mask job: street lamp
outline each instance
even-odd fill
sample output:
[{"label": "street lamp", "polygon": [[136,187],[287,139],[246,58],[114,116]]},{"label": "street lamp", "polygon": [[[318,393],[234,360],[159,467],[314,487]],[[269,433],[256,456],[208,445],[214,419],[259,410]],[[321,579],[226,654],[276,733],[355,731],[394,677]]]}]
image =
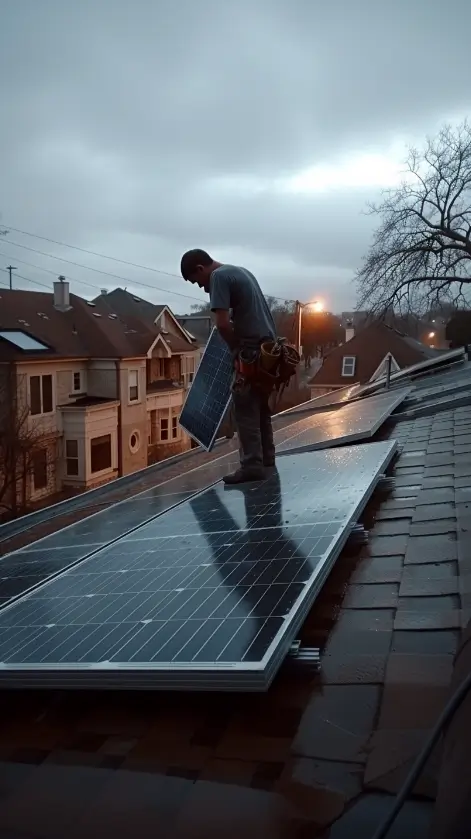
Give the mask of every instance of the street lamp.
[{"label": "street lamp", "polygon": [[314,312],[319,313],[324,312],[324,305],[321,300],[311,301],[312,302],[302,303],[296,300],[297,328],[297,349],[301,355],[301,342],[302,320],[302,315],[303,309],[308,309],[312,308]]}]

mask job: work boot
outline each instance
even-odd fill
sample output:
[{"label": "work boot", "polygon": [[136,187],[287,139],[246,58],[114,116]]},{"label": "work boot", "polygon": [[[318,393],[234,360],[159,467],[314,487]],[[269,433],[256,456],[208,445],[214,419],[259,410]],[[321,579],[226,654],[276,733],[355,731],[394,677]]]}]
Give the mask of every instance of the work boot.
[{"label": "work boot", "polygon": [[269,458],[264,458],[263,463],[264,467],[269,468],[273,468],[275,465],[275,457],[267,457]]},{"label": "work boot", "polygon": [[223,480],[226,485],[236,485],[251,482],[263,481],[265,477],[265,473],[263,467],[247,468],[241,468],[232,473],[223,477]]}]

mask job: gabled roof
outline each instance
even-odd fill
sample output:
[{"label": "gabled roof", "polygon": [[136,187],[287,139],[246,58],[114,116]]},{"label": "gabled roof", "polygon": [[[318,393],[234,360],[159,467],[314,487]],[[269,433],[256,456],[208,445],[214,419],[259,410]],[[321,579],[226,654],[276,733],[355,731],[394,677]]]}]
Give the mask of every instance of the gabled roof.
[{"label": "gabled roof", "polygon": [[[400,369],[441,354],[381,322],[376,322],[359,331],[352,339],[331,351],[324,359],[323,365],[310,381],[312,386],[328,386],[339,387],[353,381],[364,384],[369,381],[388,354],[392,355]],[[342,375],[343,361],[344,357],[355,357],[354,377]]]},{"label": "gabled roof", "polygon": [[210,315],[190,315],[186,316],[180,316],[177,318],[179,322],[185,329],[193,340],[202,344],[206,344],[210,335],[212,327],[212,319]]},{"label": "gabled roof", "polygon": [[105,294],[101,294],[92,301],[96,304],[101,304],[108,307],[110,312],[117,314],[122,318],[132,317],[137,318],[149,327],[153,327],[156,319],[166,307],[161,305],[154,304],[140,298],[132,294],[126,290],[119,287]]},{"label": "gabled roof", "polygon": [[100,306],[100,310],[106,310],[119,316],[126,324],[132,319],[134,323],[138,322],[154,335],[162,330],[165,337],[165,332],[161,326],[161,319],[164,314],[172,320],[180,335],[180,341],[176,342],[175,348],[171,347],[173,352],[188,352],[194,348],[192,340],[185,329],[175,316],[167,305],[156,305],[132,294],[125,289],[117,288],[109,292],[100,295],[93,301],[96,306]]},{"label": "gabled roof", "polygon": [[0,360],[7,361],[35,358],[76,358],[80,357],[117,358],[144,356],[153,338],[142,326],[127,325],[117,318],[111,318],[106,310],[102,311],[76,295],[70,293],[70,307],[66,312],[55,309],[53,293],[18,290],[2,290],[0,294],[0,328],[21,330],[51,348],[40,353],[23,350],[4,340],[0,340]]}]

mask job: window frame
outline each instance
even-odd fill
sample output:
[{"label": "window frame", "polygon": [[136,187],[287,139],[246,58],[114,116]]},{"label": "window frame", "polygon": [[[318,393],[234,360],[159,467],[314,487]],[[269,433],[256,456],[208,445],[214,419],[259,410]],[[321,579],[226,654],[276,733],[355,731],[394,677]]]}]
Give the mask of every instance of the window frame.
[{"label": "window frame", "polygon": [[[111,433],[102,435],[98,435],[97,437],[90,438],[89,444],[90,450],[90,472],[93,476],[102,472],[108,471],[112,468],[113,464],[112,447],[112,437]],[[101,440],[103,445],[105,440],[108,442],[109,440],[109,465],[101,466],[95,470],[93,467],[93,443],[98,440]],[[95,448],[97,447],[95,444]]]},{"label": "window frame", "polygon": [[[348,355],[343,356],[342,363],[342,374],[341,372],[342,377],[347,377],[351,378],[354,377],[356,369],[356,356]],[[347,372],[346,367],[351,367],[351,372]]]},{"label": "window frame", "polygon": [[[72,392],[75,393],[80,393],[82,390],[82,372],[80,371],[73,371],[72,376]],[[74,386],[76,385],[76,377],[78,377],[78,387]]]},{"label": "window frame", "polygon": [[[54,378],[52,374],[34,374],[29,376],[29,408],[31,416],[46,416],[54,413]],[[39,391],[38,395],[40,411],[33,410],[32,385],[33,380],[39,380]],[[44,410],[45,395],[44,380],[50,379],[50,404],[51,406],[49,410]]]},{"label": "window frame", "polygon": [[[161,417],[159,421],[159,436],[160,442],[168,442],[170,438],[169,435],[169,417]],[[163,423],[165,423],[167,427],[163,428]]]},{"label": "window frame", "polygon": [[[139,402],[140,395],[139,380],[139,369],[133,369],[128,371],[128,399],[129,403],[134,403]],[[131,380],[135,373],[136,380],[136,384],[131,384]],[[135,388],[136,395],[134,397],[132,394],[132,390],[133,392]]]},{"label": "window frame", "polygon": [[[66,475],[68,477],[79,477],[79,452],[78,439],[65,439],[65,453]],[[68,451],[68,444],[75,444],[76,448],[76,454],[70,454]],[[73,464],[72,463],[76,465],[76,471],[69,471],[69,464]]]},{"label": "window frame", "polygon": [[171,437],[172,441],[178,439],[179,433],[179,431],[178,416],[172,416]]}]

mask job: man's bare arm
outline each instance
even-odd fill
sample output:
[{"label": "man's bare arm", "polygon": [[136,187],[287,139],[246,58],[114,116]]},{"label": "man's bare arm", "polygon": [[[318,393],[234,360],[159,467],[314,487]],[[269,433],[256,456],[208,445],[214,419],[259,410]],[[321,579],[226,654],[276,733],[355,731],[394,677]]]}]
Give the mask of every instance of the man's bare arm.
[{"label": "man's bare arm", "polygon": [[233,324],[231,322],[228,310],[218,309],[214,311],[214,318],[215,324],[224,341],[225,341],[231,350],[236,349],[236,344]]}]

